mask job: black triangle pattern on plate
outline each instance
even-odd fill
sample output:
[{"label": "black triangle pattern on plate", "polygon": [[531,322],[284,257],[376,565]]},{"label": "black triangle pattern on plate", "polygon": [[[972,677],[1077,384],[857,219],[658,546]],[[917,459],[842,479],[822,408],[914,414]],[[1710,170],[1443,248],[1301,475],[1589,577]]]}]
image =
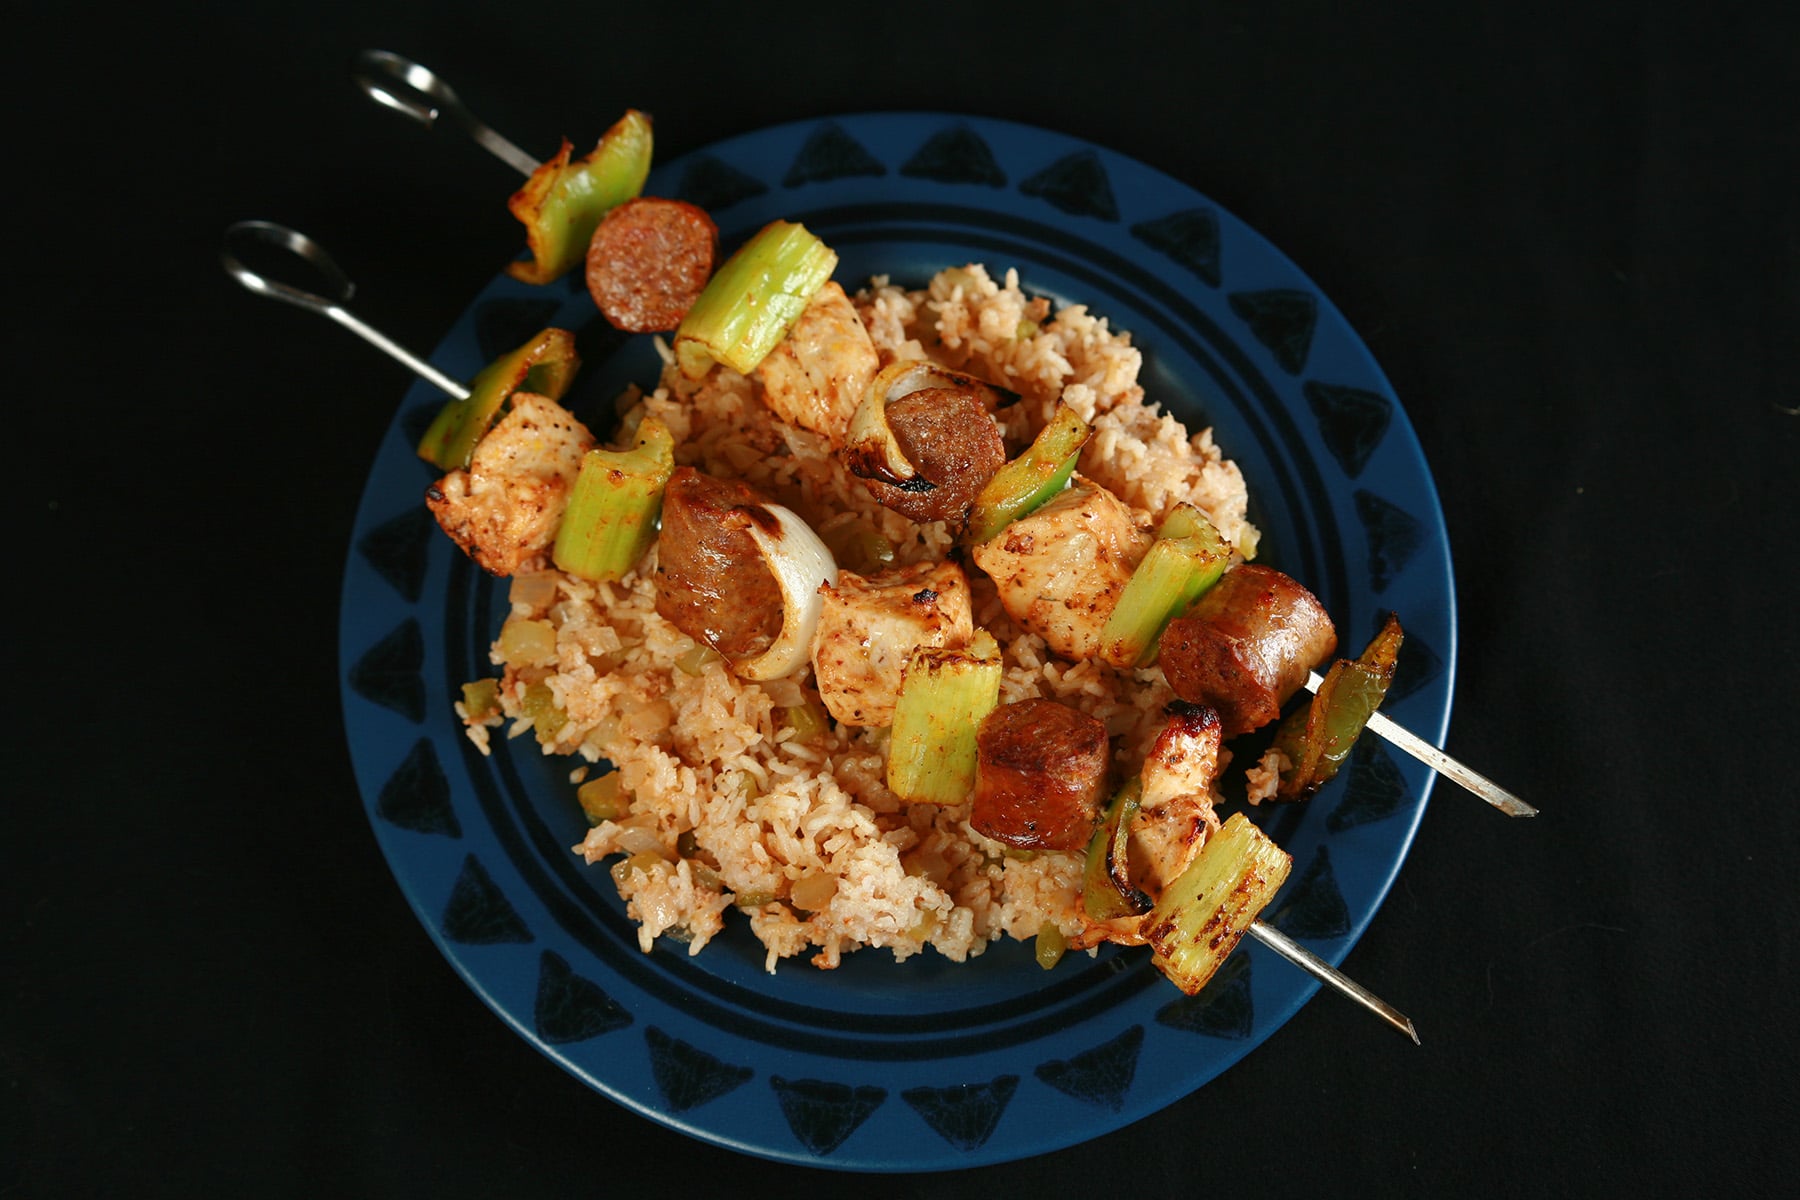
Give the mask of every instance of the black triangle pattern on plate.
[{"label": "black triangle pattern on plate", "polygon": [[1309,381],[1303,385],[1304,395],[1319,424],[1321,435],[1332,455],[1351,479],[1360,476],[1370,456],[1386,434],[1392,415],[1392,404],[1387,398],[1377,393],[1354,387]]},{"label": "black triangle pattern on plate", "polygon": [[878,176],[886,174],[886,167],[835,122],[826,121],[817,127],[804,143],[783,180],[783,186],[791,188],[806,184],[854,176]]},{"label": "black triangle pattern on plate", "polygon": [[628,1026],[634,1021],[632,1015],[596,984],[574,972],[567,961],[550,950],[540,956],[540,972],[534,1006],[534,1024],[539,1036],[549,1044],[566,1044],[581,1041]]},{"label": "black triangle pattern on plate", "polygon": [[421,504],[411,507],[370,530],[358,543],[358,551],[376,572],[393,587],[399,595],[410,603],[417,603],[422,593],[428,557],[429,540],[435,524],[428,509]]},{"label": "black triangle pattern on plate", "polygon": [[[543,330],[552,322],[560,306],[559,301],[530,297],[500,297],[484,301],[476,308],[474,318],[476,340],[486,363],[514,350]],[[585,274],[574,270],[569,277],[585,288]]]},{"label": "black triangle pattern on plate", "polygon": [[676,196],[713,214],[739,202],[767,192],[768,186],[761,181],[711,155],[701,155],[691,161],[685,169]]},{"label": "black triangle pattern on plate", "polygon": [[1368,544],[1368,563],[1373,589],[1381,593],[1400,573],[1423,542],[1423,528],[1415,518],[1390,502],[1359,488],[1353,496],[1357,513],[1364,526]]},{"label": "black triangle pattern on plate", "polygon": [[715,1056],[673,1036],[654,1026],[645,1029],[645,1038],[649,1049],[653,1077],[673,1112],[685,1112],[716,1099],[734,1090],[750,1079],[755,1072],[750,1068],[726,1063]]},{"label": "black triangle pattern on plate", "polygon": [[535,939],[510,903],[475,857],[469,854],[453,888],[442,919],[442,931],[450,940],[463,944],[527,943]]},{"label": "black triangle pattern on plate", "polygon": [[1134,1078],[1136,1065],[1145,1035],[1142,1025],[1134,1025],[1118,1037],[1066,1060],[1054,1060],[1035,1067],[1035,1073],[1042,1082],[1074,1098],[1117,1112],[1121,1110]]},{"label": "black triangle pattern on plate", "polygon": [[1403,806],[1408,797],[1408,788],[1392,757],[1378,738],[1365,737],[1358,740],[1351,755],[1343,798],[1327,819],[1327,830],[1336,833],[1391,817]]},{"label": "black triangle pattern on plate", "polygon": [[1130,232],[1137,238],[1191,271],[1210,287],[1218,288],[1221,282],[1221,245],[1217,217],[1211,210],[1200,208],[1179,211],[1160,218],[1131,225]]},{"label": "black triangle pattern on plate", "polygon": [[1350,918],[1331,865],[1328,847],[1320,846],[1315,857],[1293,887],[1292,892],[1271,921],[1278,929],[1296,938],[1319,940],[1341,937],[1350,931]]},{"label": "black triangle pattern on plate", "polygon": [[1232,293],[1227,299],[1234,313],[1247,324],[1254,337],[1271,351],[1280,367],[1290,375],[1297,375],[1303,370],[1309,354],[1317,318],[1317,301],[1311,292],[1300,289],[1279,288]]},{"label": "black triangle pattern on plate", "polygon": [[1024,194],[1044,199],[1063,212],[1077,216],[1090,216],[1117,222],[1119,214],[1109,178],[1097,153],[1091,149],[1074,152],[1021,181],[1018,189]]},{"label": "black triangle pattern on plate", "polygon": [[774,1075],[770,1081],[786,1121],[798,1139],[814,1154],[824,1156],[833,1152],[886,1100],[885,1089],[869,1085],[853,1087],[845,1084],[813,1080],[789,1080]]},{"label": "black triangle pattern on plate", "polygon": [[1001,1075],[990,1082],[949,1087],[917,1087],[901,1092],[902,1098],[945,1140],[960,1150],[968,1151],[979,1148],[989,1139],[1017,1088],[1019,1076]]},{"label": "black triangle pattern on plate", "polygon": [[451,804],[449,785],[430,741],[421,737],[381,789],[377,796],[376,810],[383,819],[399,827],[415,832],[461,838],[461,829]]},{"label": "black triangle pattern on plate", "polygon": [[965,125],[956,125],[933,134],[900,168],[900,174],[950,184],[976,184],[1002,188],[1007,181],[987,142]]},{"label": "black triangle pattern on plate", "polygon": [[1249,1036],[1253,1027],[1254,1013],[1250,982],[1250,958],[1243,954],[1233,954],[1199,992],[1192,996],[1182,996],[1160,1008],[1154,1017],[1159,1024],[1186,1032],[1229,1040],[1242,1040]]},{"label": "black triangle pattern on plate", "polygon": [[424,653],[422,633],[416,620],[408,618],[364,653],[350,669],[348,679],[351,689],[364,698],[398,713],[417,723],[423,720],[425,708],[425,690],[420,674]]}]

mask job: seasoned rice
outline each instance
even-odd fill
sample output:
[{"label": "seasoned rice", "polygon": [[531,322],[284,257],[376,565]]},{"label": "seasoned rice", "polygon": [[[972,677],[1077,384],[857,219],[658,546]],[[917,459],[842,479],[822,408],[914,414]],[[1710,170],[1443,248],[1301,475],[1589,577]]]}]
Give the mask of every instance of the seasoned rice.
[{"label": "seasoned rice", "polygon": [[[698,954],[738,909],[766,951],[766,967],[805,952],[823,969],[862,946],[885,947],[900,961],[928,947],[960,963],[1003,936],[1029,940],[1050,927],[1069,937],[1081,931],[1080,855],[1013,852],[970,828],[968,807],[908,806],[885,786],[885,729],[797,727],[786,711],[817,701],[809,673],[761,684],[736,678],[721,659],[656,614],[655,550],[620,583],[591,583],[547,569],[514,579],[511,620],[548,622],[555,630],[554,660],[508,663],[496,642],[502,716],[469,723],[469,735],[486,754],[491,734],[535,735],[545,752],[615,765],[630,810],[594,826],[574,851],[609,870],[648,952],[660,937]],[[926,357],[982,376],[1022,397],[1007,432],[1011,445],[1027,440],[1062,400],[1096,427],[1078,468],[1154,522],[1184,499],[1202,508],[1244,558],[1256,551],[1242,477],[1204,430],[1192,434],[1146,399],[1137,379],[1142,357],[1129,338],[1078,305],[1057,312],[1022,291],[1014,270],[998,281],[975,265],[940,272],[925,290],[908,291],[879,277],[853,299],[883,360]],[[867,522],[893,545],[897,564],[943,559],[955,539],[942,522],[921,525],[877,505],[818,435],[780,422],[760,399],[755,382],[721,367],[699,383],[688,379],[667,364],[655,391],[621,396],[620,445],[651,415],[672,430],[678,463],[753,484],[827,537],[846,523]],[[1003,652],[1002,702],[1047,696],[1103,720],[1127,775],[1141,762],[1172,694],[1157,670],[1122,671],[1094,662],[1067,663],[1007,616],[986,576],[971,571],[976,623],[993,633]],[[536,729],[527,712],[527,690],[548,691],[558,729]]]}]

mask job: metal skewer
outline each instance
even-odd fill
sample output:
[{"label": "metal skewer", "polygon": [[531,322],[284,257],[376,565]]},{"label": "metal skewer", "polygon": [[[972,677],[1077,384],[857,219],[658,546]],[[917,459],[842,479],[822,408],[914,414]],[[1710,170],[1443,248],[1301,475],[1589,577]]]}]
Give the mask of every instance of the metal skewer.
[{"label": "metal skewer", "polygon": [[1418,1044],[1420,1040],[1413,1022],[1399,1011],[1273,927],[1257,919],[1248,929],[1249,934],[1306,972],[1354,1001]]},{"label": "metal skewer", "polygon": [[[1530,817],[1538,815],[1538,810],[1510,792],[1389,719],[1378,711],[1368,719],[1367,728],[1419,761],[1431,767],[1501,811],[1512,817]],[[1311,672],[1305,685],[1309,691],[1317,692],[1323,681],[1318,672]]]},{"label": "metal skewer", "polygon": [[473,115],[451,87],[427,68],[389,51],[367,50],[359,52],[351,62],[352,81],[374,100],[433,129],[440,117],[449,117],[477,143],[527,177],[533,174],[541,163]]},{"label": "metal skewer", "polygon": [[[354,295],[354,285],[323,247],[297,231],[265,220],[240,221],[226,228],[221,258],[225,271],[249,291],[324,315],[411,369],[422,378],[454,398],[466,399],[469,389],[372,327],[343,307]],[[268,278],[246,266],[237,255],[256,245],[274,245],[293,253],[323,274],[334,296],[326,297]]]}]

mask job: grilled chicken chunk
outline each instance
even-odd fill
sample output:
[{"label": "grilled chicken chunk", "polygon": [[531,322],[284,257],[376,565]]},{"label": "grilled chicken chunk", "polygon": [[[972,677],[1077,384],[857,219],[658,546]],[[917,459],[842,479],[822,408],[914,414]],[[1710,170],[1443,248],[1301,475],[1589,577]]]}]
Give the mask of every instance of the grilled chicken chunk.
[{"label": "grilled chicken chunk", "polygon": [[786,339],[767,355],[756,371],[769,407],[783,420],[828,437],[834,447],[842,446],[851,417],[880,365],[871,338],[841,286],[830,280],[816,294]]},{"label": "grilled chicken chunk", "polygon": [[1217,708],[1228,738],[1253,730],[1277,718],[1284,703],[1303,685],[1310,670],[1330,657],[1337,647],[1335,628],[1323,605],[1303,585],[1273,568],[1243,563],[1226,572],[1187,614],[1171,622],[1160,639],[1159,660],[1168,683],[1182,700]]},{"label": "grilled chicken chunk", "polygon": [[923,562],[866,576],[840,570],[836,585],[821,588],[824,602],[811,656],[820,697],[833,717],[844,725],[875,727],[891,725],[907,659],[918,646],[953,648],[964,646],[974,634],[968,582],[956,562],[935,563]]},{"label": "grilled chicken chunk", "polygon": [[983,720],[977,735],[977,776],[971,804],[970,826],[985,836],[1019,848],[1082,851],[1092,836],[1106,798],[1110,753],[1107,730],[1100,719],[1048,699],[1029,699],[997,707]]},{"label": "grilled chicken chunk", "polygon": [[1218,772],[1223,733],[1219,716],[1213,709],[1177,703],[1170,708],[1169,720],[1152,745],[1141,769],[1141,801],[1128,831],[1132,883],[1154,900],[1191,864],[1210,832],[1220,825],[1212,806],[1212,786]]},{"label": "grilled chicken chunk", "polygon": [[1139,526],[1131,509],[1103,488],[1077,475],[1074,485],[1035,512],[1010,524],[1001,534],[973,549],[974,560],[995,582],[1002,605],[1013,619],[1043,637],[1052,651],[1072,660],[1097,657],[1104,625],[1132,573],[1153,542],[1152,534]]},{"label": "grilled chicken chunk", "polygon": [[750,511],[766,503],[766,498],[746,483],[716,479],[687,466],[677,467],[665,488],[656,574],[656,611],[683,632],[734,660],[763,654],[781,632],[784,608],[780,587],[749,532]]},{"label": "grilled chicken chunk", "polygon": [[584,454],[596,444],[588,430],[566,410],[546,396],[516,392],[506,415],[476,444],[468,469],[451,471],[426,489],[426,504],[444,530],[478,564],[494,575],[507,576],[551,548]]}]

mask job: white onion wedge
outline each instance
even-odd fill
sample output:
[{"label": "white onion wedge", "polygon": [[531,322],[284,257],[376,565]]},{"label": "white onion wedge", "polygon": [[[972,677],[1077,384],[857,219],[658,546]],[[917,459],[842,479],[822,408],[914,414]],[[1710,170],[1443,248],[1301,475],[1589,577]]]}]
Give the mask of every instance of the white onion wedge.
[{"label": "white onion wedge", "polygon": [[742,678],[758,681],[778,679],[807,666],[824,603],[819,591],[821,584],[837,584],[838,570],[833,556],[814,531],[797,515],[781,505],[767,504],[757,507],[774,518],[775,528],[771,531],[763,522],[752,519],[746,527],[776,579],[783,598],[783,624],[775,642],[760,656],[733,664],[733,671]]}]

